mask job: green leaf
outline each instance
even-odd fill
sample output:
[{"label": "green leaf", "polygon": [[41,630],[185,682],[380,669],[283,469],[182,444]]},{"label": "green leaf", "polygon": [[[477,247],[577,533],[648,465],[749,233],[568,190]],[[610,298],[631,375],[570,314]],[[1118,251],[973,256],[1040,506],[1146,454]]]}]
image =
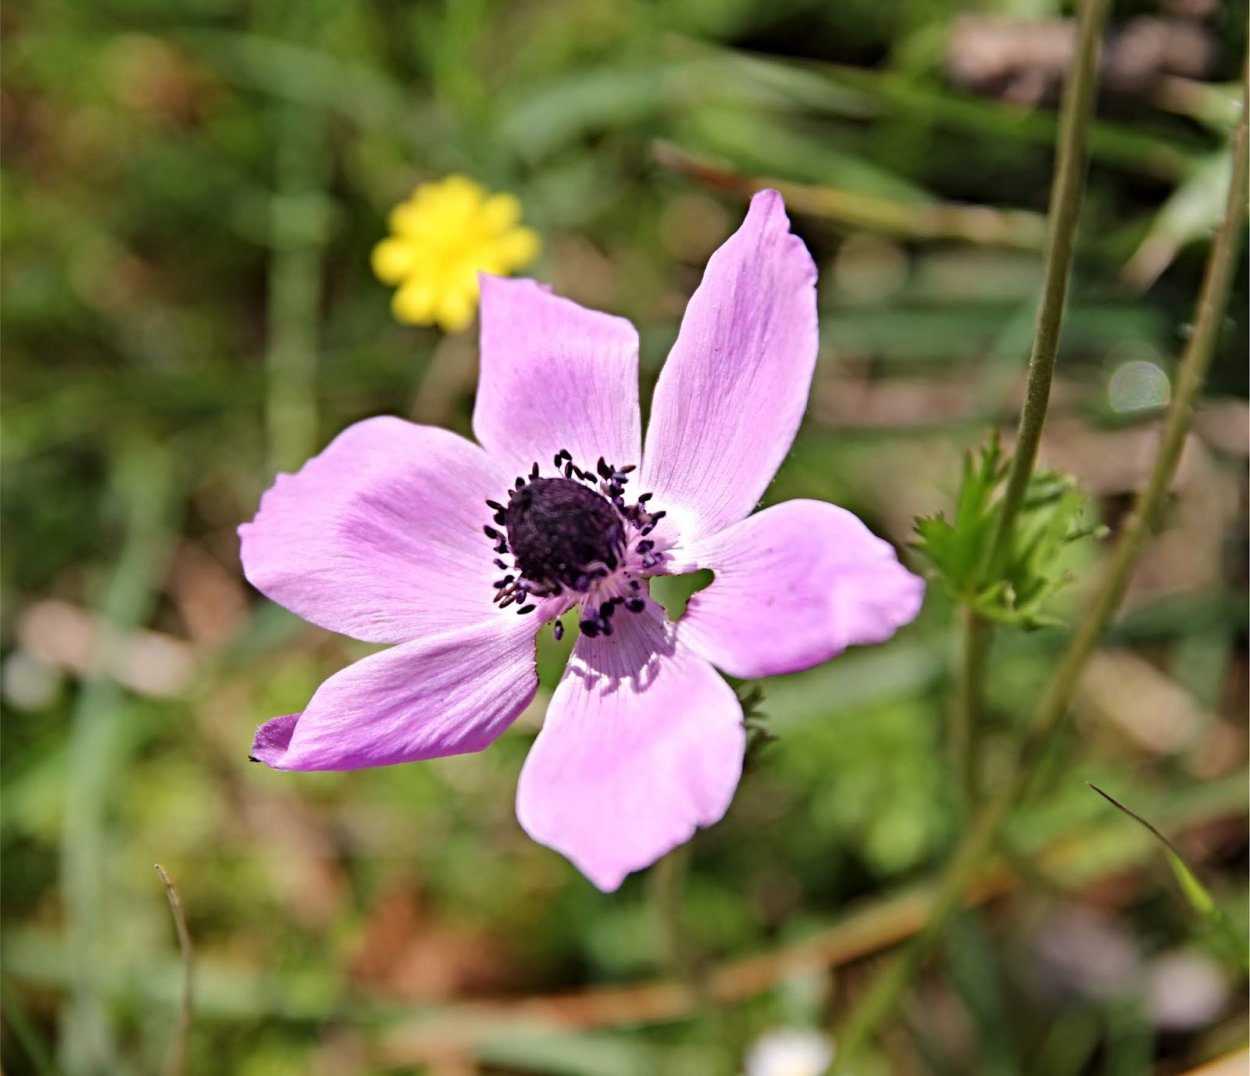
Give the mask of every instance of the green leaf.
[{"label": "green leaf", "polygon": [[1103,529],[1080,524],[1087,504],[1072,477],[1049,471],[1033,475],[1010,543],[995,562],[990,555],[1001,511],[1001,494],[1008,470],[997,434],[977,454],[967,453],[953,519],[949,522],[943,514],[917,519],[915,548],[930,562],[932,574],[952,600],[993,621],[1030,628],[1062,625],[1047,609],[1056,592],[1070,580],[1062,565],[1069,546],[1076,541],[1101,534]]},{"label": "green leaf", "polygon": [[1163,846],[1166,859],[1189,906],[1212,933],[1225,951],[1242,966],[1250,968],[1250,959],[1247,954],[1247,943],[1210,893],[1184,861],[1177,849],[1154,825],[1098,786],[1088,783],[1090,787],[1120,811],[1148,830]]}]

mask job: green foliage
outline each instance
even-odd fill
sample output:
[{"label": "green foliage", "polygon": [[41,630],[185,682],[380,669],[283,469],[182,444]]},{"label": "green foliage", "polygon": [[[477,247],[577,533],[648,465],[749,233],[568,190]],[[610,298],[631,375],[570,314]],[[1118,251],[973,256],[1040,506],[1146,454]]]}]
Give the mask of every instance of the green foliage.
[{"label": "green foliage", "polygon": [[864,708],[843,718],[785,730],[769,759],[772,774],[799,789],[804,801],[793,806],[791,815],[804,820],[800,851],[813,856],[830,855],[859,858],[874,872],[890,878],[907,872],[933,855],[949,836],[953,817],[943,768],[934,764],[938,746],[933,709],[911,700]]},{"label": "green foliage", "polygon": [[1001,494],[1010,468],[997,435],[977,453],[965,454],[960,489],[952,519],[941,513],[917,519],[915,548],[928,560],[933,575],[951,600],[992,621],[1028,628],[1062,625],[1048,610],[1052,597],[1070,580],[1063,561],[1072,543],[1106,533],[1102,527],[1081,525],[1087,503],[1072,477],[1048,471],[1033,474],[1011,537],[997,557],[993,549],[1001,514]]},{"label": "green foliage", "polygon": [[1192,871],[1171,841],[1151,822],[1096,785],[1090,784],[1091,788],[1124,814],[1146,829],[1162,846],[1166,859],[1184,899],[1209,936],[1225,958],[1245,970],[1250,970],[1250,956],[1247,939],[1220,906],[1207,888]]},{"label": "green foliage", "polygon": [[[419,181],[457,170],[519,196],[545,247],[533,274],[584,305],[629,317],[640,327],[644,378],[653,379],[708,255],[742,216],[741,190],[670,170],[652,152],[658,142],[717,159],[731,181],[763,176],[871,197],[900,226],[881,234],[866,218],[791,206],[791,219],[819,264],[823,355],[810,414],[767,500],[809,496],[847,505],[891,541],[929,504],[950,442],[1000,417],[1035,307],[1038,252],[923,236],[935,210],[972,206],[991,222],[1042,211],[1055,113],[950,89],[940,69],[941,37],[955,6],[699,0],[486,0],[438,5],[242,5],[209,0],[29,4],[6,25],[4,199],[3,688],[3,1071],[80,1073],[78,1043],[111,1028],[113,1072],[157,1072],[176,1019],[182,972],[155,861],[178,882],[196,951],[196,1019],[189,1072],[425,1071],[433,1053],[383,1062],[372,1054],[416,1017],[452,1039],[479,997],[535,998],[647,982],[668,968],[643,875],[605,897],[515,821],[516,778],[576,635],[541,634],[537,704],[483,753],[364,773],[278,774],[245,759],[260,720],[303,707],[320,682],[370,649],[310,627],[246,589],[234,529],[254,512],[272,461],[377,412],[470,431],[475,341],[396,326],[368,263],[390,207]],[[956,823],[938,739],[950,641],[938,608],[890,642],[769,683],[765,727],[756,688],[743,688],[750,771],[725,821],[697,835],[684,902],[709,964],[767,950],[839,922],[855,902],[879,910],[948,848]],[[1085,408],[1098,411],[1099,369],[1109,347],[1129,342],[1165,356],[1188,313],[1201,227],[1223,135],[1138,102],[1095,130],[1088,220],[1061,357]],[[941,589],[1024,622],[1044,619],[1079,521],[1068,480],[1037,485],[996,591],[978,568],[992,529],[1003,462],[976,457],[953,520],[921,524]],[[611,1028],[527,1031],[505,1014],[447,1063],[521,1072],[714,1072],[697,1019],[650,1020],[623,1007]],[[194,664],[191,680],[165,697],[58,665],[57,690],[35,703],[11,690],[28,649],[24,617],[49,601],[113,622],[121,643],[176,645]],[[1240,662],[1243,592],[1223,579],[1175,606],[1144,602],[1137,644],[1190,667],[1215,713]],[[969,1038],[991,1042],[992,1022],[1062,1027],[1050,1013],[993,1003],[992,963],[968,945],[949,983],[969,1002]],[[1160,286],[1139,297],[1104,287],[1142,234],[1167,236],[1182,208],[1183,241]],[[825,1004],[779,1013],[780,985],[734,1003],[728,1019],[745,1033],[829,1018]],[[1134,762],[1167,826],[1193,825],[1182,804],[1210,784]],[[1015,684],[1046,676],[1046,636],[1014,633],[1000,644]],[[1240,391],[1244,332],[1225,333],[1222,389]],[[1102,742],[1073,741],[1062,760],[1117,771]],[[847,409],[838,378],[862,370],[865,402],[920,407]],[[655,587],[675,618],[706,574]],[[1011,901],[985,927],[984,949],[1004,946]],[[862,1071],[916,1070],[915,1058],[879,1057]],[[1027,1067],[1043,1076],[1077,1070],[1038,1056]],[[958,387],[962,411],[937,402],[936,385]],[[294,410],[279,369],[305,379]],[[1100,847],[1085,878],[1096,878],[1118,849]],[[834,978],[819,961],[801,966],[822,988]],[[1245,18],[1223,42],[1235,63]],[[1152,938],[1178,932],[1168,918],[1149,924]],[[1228,803],[1194,817],[1230,819]]]}]

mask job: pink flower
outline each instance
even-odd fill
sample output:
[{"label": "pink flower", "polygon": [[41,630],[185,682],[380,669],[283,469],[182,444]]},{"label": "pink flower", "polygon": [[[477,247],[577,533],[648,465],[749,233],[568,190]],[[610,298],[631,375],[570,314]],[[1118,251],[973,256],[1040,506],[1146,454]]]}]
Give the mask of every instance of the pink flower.
[{"label": "pink flower", "polygon": [[[853,514],[825,502],[791,501],[750,515],[792,443],[804,410],[817,352],[814,264],[802,243],[792,235],[779,194],[757,194],[742,227],[711,258],[656,387],[645,444],[639,426],[637,332],[623,319],[579,307],[531,281],[482,278],[481,378],[472,422],[479,445],[440,429],[380,416],[349,427],[297,474],[279,476],[253,521],[240,527],[244,572],[257,589],[311,622],[365,641],[398,645],[357,662],[320,685],[304,712],[267,721],[257,732],[252,757],[280,770],[341,770],[415,761],[483,749],[504,731],[536,694],[535,637],[543,624],[576,614],[582,631],[519,779],[517,817],[531,837],[563,854],[606,891],[724,815],[739,780],[744,747],[742,712],[734,692],[715,670],[752,678],[806,669],[853,645],[881,642],[918,613],[924,586]],[[647,577],[703,569],[716,574],[675,625],[649,597]]]}]

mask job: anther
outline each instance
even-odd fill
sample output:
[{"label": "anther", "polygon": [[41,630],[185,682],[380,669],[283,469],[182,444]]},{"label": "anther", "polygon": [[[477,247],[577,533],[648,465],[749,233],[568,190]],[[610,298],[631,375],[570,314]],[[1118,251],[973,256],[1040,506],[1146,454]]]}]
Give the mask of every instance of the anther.
[{"label": "anther", "polygon": [[562,640],[564,633],[564,627],[562,622],[560,619],[556,619],[553,624],[553,636],[556,641]]},{"label": "anther", "polygon": [[630,598],[625,601],[625,605],[628,611],[632,613],[641,613],[645,607],[645,601],[641,598]]},{"label": "anther", "polygon": [[527,604],[515,610],[518,615],[524,615],[533,612],[536,608],[536,604]]}]

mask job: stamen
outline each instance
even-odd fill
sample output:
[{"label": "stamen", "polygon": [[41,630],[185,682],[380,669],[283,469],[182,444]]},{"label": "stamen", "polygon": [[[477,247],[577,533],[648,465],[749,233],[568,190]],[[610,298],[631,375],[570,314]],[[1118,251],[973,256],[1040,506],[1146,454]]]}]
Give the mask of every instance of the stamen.
[{"label": "stamen", "polygon": [[[514,481],[505,503],[487,499],[494,526],[485,525],[482,532],[494,542],[495,565],[506,574],[493,583],[495,604],[524,616],[537,611],[539,599],[564,597],[562,613],[581,605],[580,629],[589,638],[612,636],[614,612],[619,605],[636,614],[647,608],[642,579],[663,562],[656,540],[648,537],[666,513],[647,511],[653,493],[645,492],[627,503],[625,489],[636,464],[618,467],[599,456],[592,470],[579,467],[568,449],[560,449],[551,458],[557,477],[543,478],[538,461]],[[552,620],[554,638],[562,639],[566,629],[560,616]]]}]

